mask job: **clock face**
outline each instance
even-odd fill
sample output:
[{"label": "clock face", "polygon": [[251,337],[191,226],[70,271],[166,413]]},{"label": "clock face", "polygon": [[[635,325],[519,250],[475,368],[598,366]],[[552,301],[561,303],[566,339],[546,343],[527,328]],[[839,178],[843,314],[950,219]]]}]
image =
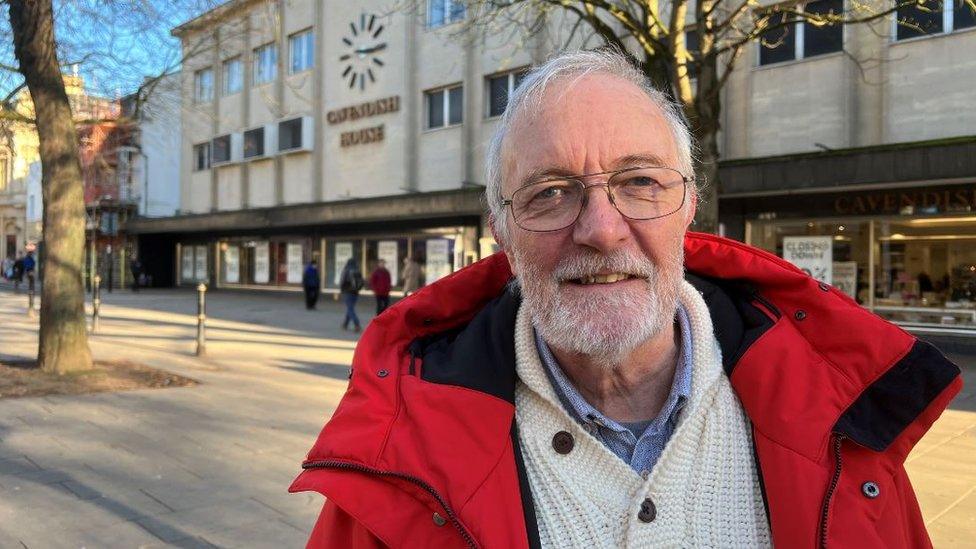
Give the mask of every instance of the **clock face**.
[{"label": "clock face", "polygon": [[377,22],[376,15],[362,13],[358,20],[349,23],[349,33],[341,39],[345,50],[339,58],[344,67],[341,76],[351,90],[357,87],[361,90],[365,90],[367,83],[371,84],[375,82],[377,73],[385,65],[380,55],[387,47],[387,43],[380,38],[384,29],[383,25]]}]

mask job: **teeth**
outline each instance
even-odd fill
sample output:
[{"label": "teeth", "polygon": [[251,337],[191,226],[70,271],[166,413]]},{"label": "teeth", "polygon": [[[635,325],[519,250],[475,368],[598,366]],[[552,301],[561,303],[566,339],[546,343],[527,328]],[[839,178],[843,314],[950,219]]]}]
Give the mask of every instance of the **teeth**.
[{"label": "teeth", "polygon": [[612,283],[630,278],[630,275],[622,273],[612,273],[605,275],[597,275],[585,276],[580,279],[581,284],[603,284]]}]

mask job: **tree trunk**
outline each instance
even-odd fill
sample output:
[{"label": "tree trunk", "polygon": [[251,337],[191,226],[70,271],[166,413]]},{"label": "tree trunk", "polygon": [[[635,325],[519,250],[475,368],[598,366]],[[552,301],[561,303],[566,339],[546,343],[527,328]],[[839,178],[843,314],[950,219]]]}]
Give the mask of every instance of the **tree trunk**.
[{"label": "tree trunk", "polygon": [[44,275],[40,315],[38,363],[42,369],[60,374],[92,368],[92,357],[88,346],[82,277],[85,236],[85,211],[83,183],[78,155],[77,136],[57,57],[51,0],[9,0],[9,13],[14,42],[14,52],[33,101],[42,170],[43,221],[44,253],[41,268]]}]

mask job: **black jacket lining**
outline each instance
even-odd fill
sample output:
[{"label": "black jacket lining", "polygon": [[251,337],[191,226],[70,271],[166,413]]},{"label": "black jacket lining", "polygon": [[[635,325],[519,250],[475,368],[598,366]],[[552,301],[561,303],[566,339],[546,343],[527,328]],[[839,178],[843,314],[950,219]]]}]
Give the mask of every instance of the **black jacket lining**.
[{"label": "black jacket lining", "polygon": [[878,452],[884,451],[960,373],[960,369],[941,354],[935,347],[926,342],[916,341],[908,353],[863,392],[859,398],[845,411],[834,427],[834,431],[844,434],[859,444]]}]

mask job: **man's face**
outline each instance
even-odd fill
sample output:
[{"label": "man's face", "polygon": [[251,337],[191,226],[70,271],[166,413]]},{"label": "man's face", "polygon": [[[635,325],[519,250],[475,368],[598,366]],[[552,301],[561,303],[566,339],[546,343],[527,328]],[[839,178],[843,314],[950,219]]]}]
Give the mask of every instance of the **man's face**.
[{"label": "man's face", "polygon": [[[681,210],[667,217],[642,221],[625,219],[611,203],[605,190],[597,187],[586,190],[587,202],[575,224],[555,232],[532,232],[521,229],[507,216],[508,241],[504,245],[537,329],[549,344],[562,350],[606,359],[608,365],[613,363],[674,321],[677,288],[683,276],[683,236],[694,215],[694,202],[690,192]],[[518,121],[507,136],[502,154],[503,196],[508,198],[522,185],[549,174],[568,175],[597,173],[650,164],[678,168],[678,154],[670,129],[660,110],[634,85],[614,77],[596,74],[577,79],[565,78],[551,83],[537,110]],[[584,179],[587,185],[606,182],[606,175]]]}]

